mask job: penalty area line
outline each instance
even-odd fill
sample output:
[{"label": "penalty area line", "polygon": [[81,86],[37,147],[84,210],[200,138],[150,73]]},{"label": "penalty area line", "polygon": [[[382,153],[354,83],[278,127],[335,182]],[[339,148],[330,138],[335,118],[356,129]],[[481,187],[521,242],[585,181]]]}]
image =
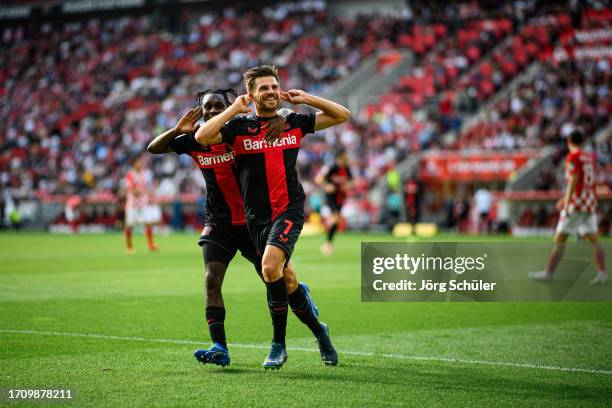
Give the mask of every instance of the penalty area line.
[{"label": "penalty area line", "polygon": [[[397,354],[365,352],[348,350],[338,350],[339,354],[354,356],[372,357],[418,361],[426,361],[461,364],[468,364],[511,367],[516,368],[534,369],[597,374],[612,375],[612,370],[566,367],[498,361],[476,360],[429,356],[420,356]],[[132,341],[155,343],[202,345],[203,342],[188,340],[135,337],[108,335],[89,333],[77,333],[46,331],[25,330],[7,329],[0,329],[0,333],[31,335],[40,335],[64,337],[91,338],[109,340]],[[237,343],[229,343],[229,346],[237,348],[268,350],[270,346],[264,345]],[[314,352],[319,353],[318,349],[299,347],[287,347],[288,351]]]}]

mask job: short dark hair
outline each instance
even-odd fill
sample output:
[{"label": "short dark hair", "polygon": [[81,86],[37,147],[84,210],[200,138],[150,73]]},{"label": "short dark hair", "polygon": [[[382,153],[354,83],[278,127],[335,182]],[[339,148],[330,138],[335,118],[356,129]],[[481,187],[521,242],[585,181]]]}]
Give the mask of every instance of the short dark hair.
[{"label": "short dark hair", "polygon": [[237,97],[238,95],[236,90],[229,88],[227,89],[214,89],[216,90],[206,89],[208,90],[198,92],[195,97],[197,103],[197,107],[201,105],[204,98],[207,94],[218,94],[222,95],[227,106],[231,105],[228,94],[234,95],[232,96]]},{"label": "short dark hair", "polygon": [[278,71],[275,65],[262,65],[260,66],[254,67],[247,70],[243,75],[244,82],[247,90],[249,92],[253,91],[255,86],[255,80],[260,77],[264,77],[271,76],[275,78],[279,81]]},{"label": "short dark hair", "polygon": [[578,130],[574,130],[569,136],[569,142],[572,144],[576,145],[580,145],[584,142],[584,137],[582,132]]}]

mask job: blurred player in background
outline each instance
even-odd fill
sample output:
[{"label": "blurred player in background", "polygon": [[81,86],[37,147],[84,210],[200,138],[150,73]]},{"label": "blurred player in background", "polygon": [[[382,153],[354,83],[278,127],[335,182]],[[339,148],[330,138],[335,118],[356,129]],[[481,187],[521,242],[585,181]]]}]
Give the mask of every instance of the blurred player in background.
[{"label": "blurred player in background", "polygon": [[144,229],[149,251],[154,252],[159,248],[154,244],[153,229],[152,224],[159,222],[161,216],[161,212],[158,206],[154,203],[153,196],[153,185],[151,172],[143,169],[141,157],[137,157],[133,163],[133,168],[126,173],[125,180],[126,195],[125,216],[125,225],[124,232],[126,245],[128,253],[133,253],[132,234],[135,225],[144,225]]},{"label": "blurred player in background", "polygon": [[[189,110],[179,121],[175,127],[156,137],[148,146],[148,152],[155,154],[174,152],[178,154],[188,154],[200,168],[207,187],[207,202],[204,228],[198,244],[202,246],[205,265],[205,285],[206,319],[213,344],[209,349],[196,351],[194,355],[201,363],[211,363],[223,366],[230,364],[230,356],[227,345],[224,326],[226,311],[222,295],[222,285],[227,268],[236,253],[240,251],[243,257],[251,262],[262,280],[262,258],[255,248],[247,229],[243,200],[239,187],[233,152],[226,144],[203,146],[196,141],[194,135],[199,128],[198,121],[203,117],[205,122],[224,111],[231,104],[228,95],[237,96],[233,89],[218,89],[201,92],[196,96],[199,107]],[[295,315],[305,324],[319,329],[318,309],[314,303],[307,285],[298,281],[290,264],[282,272],[289,296],[289,303]],[[277,115],[265,124],[267,129],[263,139],[272,141],[282,134],[285,126],[284,116]],[[292,111],[284,109],[278,113],[286,114]]]},{"label": "blurred player in background", "polygon": [[[248,95],[240,95],[227,110],[208,121],[196,132],[196,140],[203,145],[226,143],[234,149],[247,220],[247,228],[258,252],[262,254],[262,272],[267,288],[269,310],[273,324],[273,338],[269,354],[262,365],[267,369],[279,369],[287,359],[285,340],[289,299],[287,287],[283,279],[283,271],[288,264],[303,226],[305,194],[297,175],[296,165],[301,139],[308,134],[346,121],[351,114],[346,108],[331,101],[311,95],[301,90],[281,91],[276,67],[264,65],[250,69],[243,75]],[[305,104],[321,111],[309,114],[292,113],[285,118],[287,123],[281,138],[273,143],[263,140],[263,127],[276,116],[281,98],[294,105]],[[316,336],[323,361],[330,365],[337,365],[337,354],[331,342],[327,325],[318,321],[317,316],[309,312],[303,320]],[[249,102],[255,105],[255,114],[233,118],[238,114],[251,112]]]},{"label": "blurred player in background", "polygon": [[473,199],[476,210],[477,216],[477,228],[478,234],[487,234],[491,232],[491,217],[490,215],[493,204],[493,195],[490,191],[483,187],[480,187],[475,193]]},{"label": "blurred player in background", "polygon": [[322,245],[321,250],[324,255],[329,256],[333,253],[333,240],[341,220],[341,211],[346,199],[347,193],[352,186],[352,177],[348,163],[348,156],[346,151],[343,149],[337,152],[334,165],[330,167],[327,166],[323,167],[315,179],[315,181],[324,191],[326,198],[326,203],[331,212],[330,216],[326,219],[326,231],[327,233],[326,242]]},{"label": "blurred player in background", "polygon": [[566,160],[566,176],[568,181],[564,198],[560,202],[561,206],[560,217],[557,226],[553,250],[548,259],[546,270],[529,274],[534,279],[544,281],[550,281],[557,266],[563,255],[567,238],[571,235],[577,235],[591,242],[594,248],[594,255],[598,271],[596,277],[590,281],[591,285],[604,284],[608,282],[608,275],[605,269],[604,251],[598,239],[596,208],[597,202],[595,192],[596,173],[595,168],[595,158],[593,154],[582,150],[584,138],[580,131],[573,131],[568,138],[569,153]]},{"label": "blurred player in background", "polygon": [[416,226],[420,220],[420,207],[422,195],[422,185],[417,177],[410,177],[404,185],[404,195],[407,221],[412,225],[411,233],[416,236]]},{"label": "blurred player in background", "polygon": [[81,198],[78,194],[74,194],[67,200],[65,204],[64,211],[65,218],[70,227],[72,233],[76,234],[79,228],[80,214]]}]

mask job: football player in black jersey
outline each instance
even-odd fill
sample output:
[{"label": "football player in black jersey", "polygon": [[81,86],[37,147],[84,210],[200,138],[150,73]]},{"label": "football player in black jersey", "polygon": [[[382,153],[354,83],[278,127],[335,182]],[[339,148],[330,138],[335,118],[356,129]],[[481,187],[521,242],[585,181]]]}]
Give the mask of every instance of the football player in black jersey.
[{"label": "football player in black jersey", "polygon": [[[226,143],[234,149],[247,220],[247,227],[258,251],[263,254],[262,271],[268,294],[268,302],[274,330],[270,352],[264,363],[264,368],[281,368],[287,357],[285,342],[287,315],[289,299],[286,286],[283,280],[283,270],[290,258],[304,223],[304,207],[305,195],[297,176],[296,161],[302,138],[309,133],[342,123],[350,117],[350,111],[337,103],[294,89],[287,91],[281,91],[277,69],[272,66],[259,66],[248,70],[244,75],[248,95],[240,95],[227,110],[208,121],[196,132],[196,140],[203,145]],[[281,138],[273,142],[266,141],[263,136],[266,123],[275,117],[281,99],[295,105],[306,104],[320,111],[309,114],[292,113],[286,117],[287,124]],[[308,316],[307,324],[316,335],[323,360],[327,365],[337,365],[337,354],[330,340],[327,325],[318,322],[314,316]],[[233,117],[239,114],[252,112],[248,105],[253,102],[255,108],[255,115]]]},{"label": "football player in black jersey", "polygon": [[[199,128],[198,121],[203,117],[205,122],[227,108],[230,104],[228,95],[235,95],[235,91],[228,89],[218,89],[201,92],[196,96],[199,106],[190,110],[181,117],[176,126],[156,137],[148,146],[149,153],[159,154],[172,152],[189,155],[200,168],[205,179],[207,187],[207,203],[205,217],[205,225],[198,243],[202,246],[205,263],[205,282],[206,318],[213,345],[208,349],[195,351],[195,356],[201,363],[211,363],[223,366],[230,364],[230,356],[227,346],[224,325],[226,312],[221,289],[226,270],[230,262],[238,251],[255,266],[257,272],[261,278],[261,256],[256,250],[246,228],[243,200],[239,190],[233,152],[226,145],[202,146],[194,140],[194,133]],[[313,314],[318,316],[318,310],[311,297],[308,286],[303,283],[298,283],[290,264],[284,271],[284,277],[291,299],[290,303],[293,311],[300,320],[304,321],[303,315]],[[281,133],[285,125],[284,116],[278,116],[269,122],[265,136],[267,140],[275,140]]]}]

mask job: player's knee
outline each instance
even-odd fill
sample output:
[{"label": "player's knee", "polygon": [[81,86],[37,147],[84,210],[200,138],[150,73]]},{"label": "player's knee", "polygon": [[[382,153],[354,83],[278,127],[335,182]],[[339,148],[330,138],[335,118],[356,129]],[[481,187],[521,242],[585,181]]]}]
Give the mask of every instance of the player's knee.
[{"label": "player's knee", "polygon": [[282,274],[284,259],[276,256],[264,256],[262,263],[262,272],[265,282],[273,282],[283,277],[283,272]]},{"label": "player's knee", "polygon": [[276,281],[282,277],[281,267],[277,264],[272,262],[268,264],[264,263],[262,268],[262,272],[265,282],[272,282]]},{"label": "player's knee", "polygon": [[284,250],[279,247],[272,245],[267,245],[262,258],[262,272],[265,282],[273,282],[283,278],[283,269],[285,268],[286,256]]}]

